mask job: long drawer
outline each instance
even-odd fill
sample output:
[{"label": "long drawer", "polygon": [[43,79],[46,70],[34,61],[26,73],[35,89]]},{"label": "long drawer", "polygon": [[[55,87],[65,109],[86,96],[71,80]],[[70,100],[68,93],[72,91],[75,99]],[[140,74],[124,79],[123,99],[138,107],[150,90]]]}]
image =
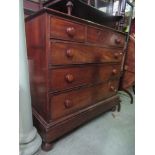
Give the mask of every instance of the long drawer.
[{"label": "long drawer", "polygon": [[83,65],[76,67],[63,67],[50,70],[49,71],[49,91],[57,91],[74,87],[79,86],[90,84],[94,84],[96,83],[103,82],[107,81],[111,79],[119,78],[120,74],[120,69],[121,69],[120,65],[110,65],[104,64],[106,65],[101,64],[103,65],[88,65],[83,66]]},{"label": "long drawer", "polygon": [[88,26],[87,29],[87,41],[91,43],[104,45],[108,46],[123,47],[125,42],[125,35],[121,34],[122,33],[117,33],[108,29],[100,29]]},{"label": "long drawer", "polygon": [[122,59],[122,50],[120,50],[112,48],[106,48],[93,46],[85,45],[82,44],[62,42],[56,41],[53,40],[51,43],[51,49],[49,55],[49,63],[53,65],[72,64],[76,64],[91,63],[95,63],[114,62],[120,62]]},{"label": "long drawer", "polygon": [[49,22],[51,22],[50,29],[51,27],[50,32],[51,38],[55,38],[60,39],[73,41],[84,42],[85,40],[85,31],[86,33],[85,27],[84,25],[79,23],[73,22],[59,18],[55,17],[51,17],[51,21]]},{"label": "long drawer", "polygon": [[112,96],[116,94],[118,87],[118,81],[114,80],[116,81],[111,81],[107,83],[104,83],[96,85],[92,87],[89,87],[75,90],[57,95],[51,95],[50,99],[51,115],[51,119],[53,119],[54,120],[64,116],[68,115],[77,111],[83,108],[89,106],[87,105],[95,104],[95,103]]}]

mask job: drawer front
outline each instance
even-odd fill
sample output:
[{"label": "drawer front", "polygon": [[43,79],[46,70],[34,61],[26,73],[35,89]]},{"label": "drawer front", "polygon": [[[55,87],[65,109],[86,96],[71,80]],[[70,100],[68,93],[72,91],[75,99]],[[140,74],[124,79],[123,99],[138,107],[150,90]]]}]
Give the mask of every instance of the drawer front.
[{"label": "drawer front", "polygon": [[120,65],[92,65],[90,66],[71,67],[69,68],[60,68],[54,69],[49,71],[50,87],[49,91],[57,91],[70,88],[84,85],[93,84],[101,82],[105,82],[109,80],[110,79],[119,78],[120,74],[120,69],[121,69]]},{"label": "drawer front", "polygon": [[55,17],[51,17],[51,21],[50,32],[52,38],[62,39],[66,40],[75,41],[84,42],[85,40],[85,26],[81,24],[76,23],[65,20],[60,19]]},{"label": "drawer front", "polygon": [[118,81],[111,81],[107,83],[105,83],[91,87],[80,89],[68,92],[58,95],[51,96],[51,115],[51,119],[57,119],[64,116],[71,114],[83,108],[89,106],[87,105],[95,104],[95,103],[112,96],[116,94],[117,93],[118,85]]},{"label": "drawer front", "polygon": [[54,65],[71,64],[75,64],[92,63],[96,63],[113,62],[120,62],[122,59],[122,50],[118,50],[111,48],[112,49],[98,47],[94,46],[90,46],[78,44],[66,43],[58,42],[55,41],[51,42],[51,50],[49,56],[49,63],[53,64]]},{"label": "drawer front", "polygon": [[104,45],[108,46],[123,47],[125,43],[125,35],[123,35],[119,33],[114,32],[107,29],[103,29],[103,30],[90,27],[88,27],[87,32],[87,41],[91,43]]}]

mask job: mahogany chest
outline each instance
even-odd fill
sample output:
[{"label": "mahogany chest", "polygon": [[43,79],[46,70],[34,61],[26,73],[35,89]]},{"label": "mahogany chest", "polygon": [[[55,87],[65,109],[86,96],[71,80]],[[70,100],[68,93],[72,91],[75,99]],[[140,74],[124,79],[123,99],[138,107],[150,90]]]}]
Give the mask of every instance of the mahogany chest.
[{"label": "mahogany chest", "polygon": [[121,71],[121,66],[123,54],[123,50],[126,38],[125,34],[110,28],[71,16],[49,9],[42,9],[37,13],[26,18],[26,30],[27,46],[30,77],[30,82],[32,102],[34,123],[43,140],[43,144],[42,146],[44,150],[49,150],[51,147],[53,142],[60,137],[91,119],[106,111],[110,110],[120,103],[117,93]]}]

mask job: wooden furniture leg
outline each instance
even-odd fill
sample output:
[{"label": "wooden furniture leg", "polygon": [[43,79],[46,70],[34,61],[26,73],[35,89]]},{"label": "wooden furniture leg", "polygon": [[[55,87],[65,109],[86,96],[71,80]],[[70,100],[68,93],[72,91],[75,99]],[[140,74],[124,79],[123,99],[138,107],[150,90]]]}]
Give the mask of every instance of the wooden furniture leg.
[{"label": "wooden furniture leg", "polygon": [[127,90],[125,89],[121,89],[128,94],[131,99],[130,103],[133,104],[133,97],[131,93]]},{"label": "wooden furniture leg", "polygon": [[67,7],[67,11],[68,15],[71,15],[72,13],[73,3],[70,1],[68,1],[66,5]]},{"label": "wooden furniture leg", "polygon": [[119,102],[117,107],[117,111],[120,112],[121,108],[121,103]]},{"label": "wooden furniture leg", "polygon": [[132,86],[132,88],[135,95],[135,85]]},{"label": "wooden furniture leg", "polygon": [[121,108],[121,102],[120,104],[121,100],[116,106],[112,107],[111,111],[113,112],[117,109],[118,112],[120,112]]},{"label": "wooden furniture leg", "polygon": [[41,146],[44,151],[48,151],[52,149],[53,147],[53,143],[42,142],[42,146]]}]

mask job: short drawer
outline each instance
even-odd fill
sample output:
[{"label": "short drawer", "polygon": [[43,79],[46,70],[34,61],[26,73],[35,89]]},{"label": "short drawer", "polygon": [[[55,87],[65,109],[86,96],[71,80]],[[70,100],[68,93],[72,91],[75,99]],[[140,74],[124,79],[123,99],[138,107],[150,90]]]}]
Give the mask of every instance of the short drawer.
[{"label": "short drawer", "polygon": [[120,77],[120,69],[121,69],[120,65],[83,65],[78,67],[60,68],[49,70],[49,91],[57,91],[74,87],[99,83],[100,82],[105,82],[111,79],[115,79]]},{"label": "short drawer", "polygon": [[49,55],[49,63],[54,65],[73,64],[93,63],[97,63],[112,62],[120,62],[122,59],[122,50],[120,50],[112,48],[107,48],[92,46],[80,44],[76,44],[63,42],[52,41],[51,44],[51,49]]},{"label": "short drawer", "polygon": [[91,43],[104,45],[107,46],[123,47],[125,43],[125,35],[112,31],[111,31],[107,29],[99,29],[91,27],[88,27],[87,30],[87,41]]},{"label": "short drawer", "polygon": [[105,99],[114,95],[117,93],[118,85],[118,81],[109,81],[111,82],[101,84],[91,87],[84,88],[68,92],[58,95],[51,96],[50,104],[51,110],[51,119],[53,119],[54,120],[73,113],[76,112],[81,109],[88,106],[88,105],[95,104],[95,103]]},{"label": "short drawer", "polygon": [[54,38],[67,40],[74,41],[84,42],[85,40],[85,26],[81,24],[75,23],[67,20],[59,19],[61,18],[51,17],[51,21],[50,32],[51,37]]}]

